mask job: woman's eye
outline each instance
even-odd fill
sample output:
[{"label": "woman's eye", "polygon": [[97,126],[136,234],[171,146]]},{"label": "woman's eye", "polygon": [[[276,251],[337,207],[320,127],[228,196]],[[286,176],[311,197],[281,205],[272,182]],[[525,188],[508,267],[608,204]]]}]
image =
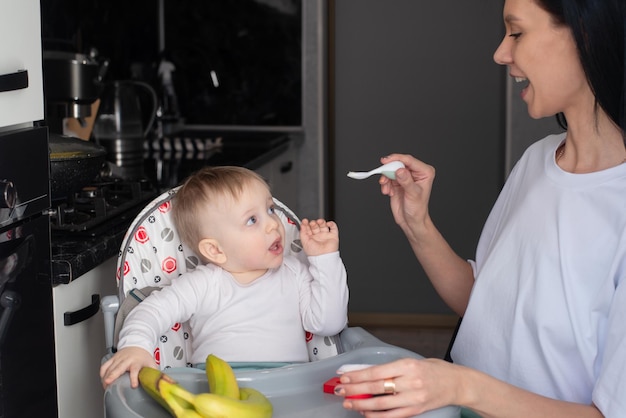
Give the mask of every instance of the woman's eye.
[{"label": "woman's eye", "polygon": [[508,36],[515,38],[513,39],[517,39],[521,36],[521,32],[516,32],[518,33],[512,33]]},{"label": "woman's eye", "polygon": [[246,224],[247,225],[252,225],[256,223],[257,222],[257,218],[254,216],[250,218],[249,218]]}]

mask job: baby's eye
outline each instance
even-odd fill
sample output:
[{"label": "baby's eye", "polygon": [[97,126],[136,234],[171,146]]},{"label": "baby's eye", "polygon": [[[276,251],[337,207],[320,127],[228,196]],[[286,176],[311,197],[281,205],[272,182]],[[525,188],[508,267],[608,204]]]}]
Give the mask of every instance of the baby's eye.
[{"label": "baby's eye", "polygon": [[246,223],[246,225],[255,225],[253,224],[257,223],[257,218],[255,216],[251,216],[253,217],[250,217]]},{"label": "baby's eye", "polygon": [[272,206],[268,208],[268,214],[272,215],[273,214],[276,212],[275,206]]}]

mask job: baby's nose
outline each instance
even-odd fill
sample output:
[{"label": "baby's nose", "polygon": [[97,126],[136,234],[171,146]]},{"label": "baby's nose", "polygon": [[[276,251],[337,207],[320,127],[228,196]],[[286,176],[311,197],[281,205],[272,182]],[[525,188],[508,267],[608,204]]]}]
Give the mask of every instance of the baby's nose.
[{"label": "baby's nose", "polygon": [[267,229],[268,231],[272,231],[278,228],[279,222],[280,221],[274,218],[275,217],[270,217],[268,220],[267,225]]}]

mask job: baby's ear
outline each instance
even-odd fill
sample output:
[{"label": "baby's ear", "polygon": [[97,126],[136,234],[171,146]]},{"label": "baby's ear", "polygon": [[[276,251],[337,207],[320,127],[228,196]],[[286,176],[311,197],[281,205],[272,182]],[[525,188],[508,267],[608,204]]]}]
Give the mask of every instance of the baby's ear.
[{"label": "baby's ear", "polygon": [[227,258],[225,253],[222,250],[217,240],[212,238],[206,238],[201,240],[198,246],[198,249],[201,255],[202,255],[208,260],[212,263],[217,265],[221,265],[225,263]]}]

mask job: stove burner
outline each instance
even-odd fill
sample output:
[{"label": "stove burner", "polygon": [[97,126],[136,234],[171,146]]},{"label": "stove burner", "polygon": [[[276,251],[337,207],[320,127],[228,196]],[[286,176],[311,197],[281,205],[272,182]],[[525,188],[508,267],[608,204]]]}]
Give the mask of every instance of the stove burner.
[{"label": "stove burner", "polygon": [[156,196],[156,192],[147,180],[132,181],[115,179],[110,181],[103,181],[87,186],[70,196],[65,200],[53,202],[50,214],[52,231],[88,231],[104,223],[125,219],[122,214],[145,203],[150,199]]}]

